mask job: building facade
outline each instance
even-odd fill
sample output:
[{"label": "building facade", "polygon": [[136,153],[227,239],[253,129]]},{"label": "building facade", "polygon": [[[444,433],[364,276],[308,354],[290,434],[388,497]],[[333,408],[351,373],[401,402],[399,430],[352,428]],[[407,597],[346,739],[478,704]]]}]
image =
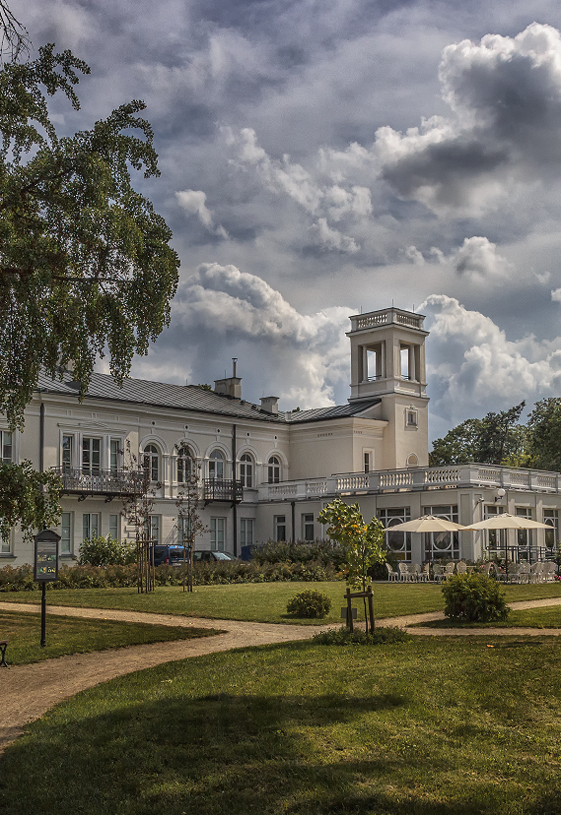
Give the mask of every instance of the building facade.
[{"label": "building facade", "polygon": [[[97,534],[120,539],[134,538],[134,531],[122,512],[130,469],[141,466],[149,474],[154,497],[149,520],[151,540],[162,543],[182,543],[177,504],[194,460],[199,477],[200,513],[206,529],[198,538],[195,548],[223,550],[239,555],[243,547],[268,540],[311,540],[325,536],[317,517],[322,508],[335,497],[359,504],[367,520],[377,514],[387,527],[428,513],[444,516],[465,525],[504,511],[543,521],[552,528],[544,531],[424,535],[387,533],[388,544],[398,559],[417,562],[444,557],[474,559],[509,548],[511,557],[552,557],[558,537],[558,517],[561,506],[561,478],[558,474],[477,464],[428,467],[428,401],[426,383],[424,316],[399,309],[391,308],[350,317],[350,397],[346,405],[291,412],[279,412],[277,396],[261,398],[259,405],[243,400],[235,365],[231,377],[215,381],[214,390],[129,379],[120,389],[110,376],[95,373],[82,403],[78,400],[79,385],[68,370],[59,382],[43,376],[27,410],[24,433],[11,433],[0,417],[0,441],[4,462],[30,460],[36,469],[57,469],[63,480],[60,561],[72,563],[83,540]],[[32,547],[15,528],[8,539],[0,541],[0,565],[32,562]]]}]

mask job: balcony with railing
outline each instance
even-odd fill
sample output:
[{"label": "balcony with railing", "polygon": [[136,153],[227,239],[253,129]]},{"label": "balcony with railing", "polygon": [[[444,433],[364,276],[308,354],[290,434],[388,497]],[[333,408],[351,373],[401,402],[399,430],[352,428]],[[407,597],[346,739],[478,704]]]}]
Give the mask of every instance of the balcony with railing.
[{"label": "balcony with railing", "polygon": [[115,497],[132,494],[141,490],[141,485],[145,478],[144,471],[85,469],[62,467],[55,469],[61,477],[63,484],[63,494],[78,495],[83,501],[87,496],[98,495],[108,497]]},{"label": "balcony with railing", "polygon": [[228,502],[237,503],[241,501],[243,497],[243,487],[241,482],[236,480],[217,478],[209,478],[203,480],[203,499],[205,503],[214,502]]},{"label": "balcony with railing", "polygon": [[561,493],[561,474],[553,472],[511,468],[502,466],[478,464],[464,464],[439,467],[418,467],[409,469],[337,474],[327,477],[287,481],[276,484],[264,484],[259,487],[259,501],[271,501],[308,499],[316,497],[329,498],[339,495],[372,494],[457,488],[503,488],[509,490],[530,490],[534,492],[557,494]]}]

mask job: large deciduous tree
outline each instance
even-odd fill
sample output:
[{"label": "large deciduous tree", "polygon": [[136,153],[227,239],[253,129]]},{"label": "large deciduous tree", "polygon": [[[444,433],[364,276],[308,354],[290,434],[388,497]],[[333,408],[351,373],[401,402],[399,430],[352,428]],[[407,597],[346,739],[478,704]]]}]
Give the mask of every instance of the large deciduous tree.
[{"label": "large deciduous tree", "polygon": [[561,398],[557,397],[543,399],[534,404],[534,408],[529,415],[527,426],[528,430],[527,437],[527,450],[531,466],[540,469],[561,472]]},{"label": "large deciduous tree", "polygon": [[23,410],[31,398],[42,367],[54,378],[70,363],[84,395],[97,358],[109,350],[111,372],[119,382],[129,373],[133,353],[146,354],[150,340],[155,340],[170,319],[170,303],[177,286],[179,260],[169,243],[172,233],[147,198],[132,188],[130,170],[143,171],[145,178],[159,175],[150,124],[136,115],[146,107],[138,100],[123,105],[88,130],[69,136],[58,136],[48,110],[47,97],[62,91],[76,110],[80,105],[74,89],[80,74],[90,73],[87,65],[67,51],[57,55],[52,44],[40,48],[38,60],[6,63],[0,72],[0,411],[6,414],[12,427],[23,427]]},{"label": "large deciduous tree", "polygon": [[471,462],[491,464],[520,463],[524,453],[525,428],[518,423],[525,405],[525,401],[505,411],[490,412],[482,419],[468,419],[448,432],[443,438],[434,440],[432,451],[429,456],[429,463],[434,466]]}]

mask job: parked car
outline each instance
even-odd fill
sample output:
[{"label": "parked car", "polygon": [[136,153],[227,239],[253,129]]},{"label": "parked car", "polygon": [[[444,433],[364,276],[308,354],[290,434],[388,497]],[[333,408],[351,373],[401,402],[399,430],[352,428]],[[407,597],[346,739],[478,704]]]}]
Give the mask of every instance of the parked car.
[{"label": "parked car", "polygon": [[184,547],[179,545],[156,545],[154,548],[154,566],[163,565],[182,566],[184,561]]},{"label": "parked car", "polygon": [[193,562],[229,561],[234,561],[238,559],[233,554],[222,551],[198,550],[193,550]]}]

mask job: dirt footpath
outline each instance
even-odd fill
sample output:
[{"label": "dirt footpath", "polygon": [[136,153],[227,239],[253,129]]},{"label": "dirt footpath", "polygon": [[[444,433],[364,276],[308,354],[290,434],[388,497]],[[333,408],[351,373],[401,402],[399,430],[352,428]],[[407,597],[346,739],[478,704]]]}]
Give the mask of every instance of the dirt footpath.
[{"label": "dirt footpath", "polygon": [[[59,607],[49,605],[49,613],[66,616],[150,623],[187,627],[221,629],[226,633],[200,639],[132,646],[120,649],[68,656],[0,670],[0,692],[2,699],[2,712],[0,724],[0,752],[21,734],[24,725],[38,718],[55,704],[83,690],[122,675],[172,661],[236,648],[308,639],[314,634],[334,626],[292,625],[209,619],[106,609]],[[561,636],[561,629],[431,629],[413,628],[409,630],[416,635],[442,636]],[[441,611],[395,618],[377,620],[377,625],[399,626],[407,629],[414,624],[445,618]],[[512,609],[533,608],[561,604],[561,598],[511,603]],[[0,602],[0,610],[39,613],[40,606]]]}]

